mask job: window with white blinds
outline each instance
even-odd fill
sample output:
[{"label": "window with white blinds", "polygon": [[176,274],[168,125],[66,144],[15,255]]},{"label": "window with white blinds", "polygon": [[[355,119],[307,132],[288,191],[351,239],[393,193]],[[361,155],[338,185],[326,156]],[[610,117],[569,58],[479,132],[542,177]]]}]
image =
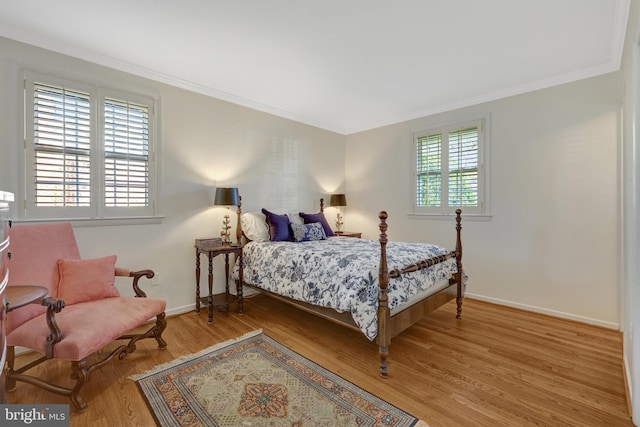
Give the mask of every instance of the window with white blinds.
[{"label": "window with white blinds", "polygon": [[466,213],[479,214],[484,213],[483,163],[484,119],[471,122],[414,133],[415,155],[415,190],[414,213],[430,213],[449,214],[460,208]]},{"label": "window with white blinds", "polygon": [[104,127],[105,131],[105,206],[149,206],[149,115],[147,106],[106,98],[105,103]]},{"label": "window with white blinds", "polygon": [[90,94],[35,82],[33,88],[33,119],[34,179],[35,205],[45,207],[68,206],[91,206],[91,101]]},{"label": "window with white blinds", "polygon": [[27,193],[25,197],[25,218],[95,218],[150,217],[156,215],[155,191],[154,108],[154,100],[144,96],[100,89],[80,83],[70,82],[25,71],[25,176]]}]

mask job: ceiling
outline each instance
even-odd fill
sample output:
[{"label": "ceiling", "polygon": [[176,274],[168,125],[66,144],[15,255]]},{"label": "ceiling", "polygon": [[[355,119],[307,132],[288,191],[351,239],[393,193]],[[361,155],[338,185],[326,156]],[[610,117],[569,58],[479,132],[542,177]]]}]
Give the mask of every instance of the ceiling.
[{"label": "ceiling", "polygon": [[615,71],[620,67],[630,0],[325,0],[316,2],[301,0],[254,0],[234,1],[212,0],[25,0],[1,2],[0,8],[0,35],[325,129],[345,135],[419,117]]}]

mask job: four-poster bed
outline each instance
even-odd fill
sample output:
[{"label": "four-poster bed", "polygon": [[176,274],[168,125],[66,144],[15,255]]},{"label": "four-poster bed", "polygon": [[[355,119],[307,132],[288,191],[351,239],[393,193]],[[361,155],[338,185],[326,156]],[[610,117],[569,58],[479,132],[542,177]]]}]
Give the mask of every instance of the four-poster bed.
[{"label": "four-poster bed", "polygon": [[[456,248],[452,251],[433,245],[414,243],[389,242],[387,236],[387,212],[379,212],[379,241],[344,237],[319,238],[320,241],[273,241],[273,236],[255,241],[254,230],[260,219],[273,227],[271,212],[263,210],[264,216],[257,213],[243,213],[238,205],[238,217],[237,240],[244,236],[246,240],[243,250],[244,283],[270,296],[332,321],[363,332],[370,340],[375,339],[379,349],[381,377],[387,377],[387,360],[391,339],[441,306],[455,298],[457,305],[457,318],[461,317],[464,288],[463,280],[461,230],[461,210],[456,210],[455,224],[456,234]],[[300,212],[301,217],[323,220],[328,236],[332,234],[324,217],[324,200],[320,198],[320,214],[304,214]],[[290,212],[289,217],[294,218],[289,229],[298,227],[295,223],[302,220]],[[378,252],[374,261],[372,252]],[[247,219],[254,214],[254,220]]]}]

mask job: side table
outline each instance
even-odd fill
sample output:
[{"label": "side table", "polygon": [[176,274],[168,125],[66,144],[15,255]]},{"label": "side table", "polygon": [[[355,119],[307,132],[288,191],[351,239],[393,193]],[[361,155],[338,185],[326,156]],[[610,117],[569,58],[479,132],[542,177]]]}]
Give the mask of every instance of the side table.
[{"label": "side table", "polygon": [[16,309],[43,299],[48,293],[48,288],[41,286],[32,286],[7,286],[5,296],[6,300],[5,305],[5,309],[7,313]]},{"label": "side table", "polygon": [[340,231],[339,231],[335,231],[334,234],[338,236],[350,237],[357,238],[361,238],[362,234],[361,232]]},{"label": "side table", "polygon": [[[242,246],[222,244],[214,246],[202,243],[202,239],[197,239],[195,244],[196,252],[196,267],[195,271],[196,279],[196,294],[195,311],[199,314],[201,302],[207,304],[208,312],[208,323],[213,323],[213,307],[218,307],[223,306],[228,308],[231,303],[238,302],[238,314],[243,315],[243,271]],[[225,292],[213,295],[213,257],[222,254],[225,256]],[[235,254],[239,269],[239,279],[236,283],[236,296],[229,293],[229,254]],[[200,254],[206,254],[208,258],[208,295],[200,297]]]}]

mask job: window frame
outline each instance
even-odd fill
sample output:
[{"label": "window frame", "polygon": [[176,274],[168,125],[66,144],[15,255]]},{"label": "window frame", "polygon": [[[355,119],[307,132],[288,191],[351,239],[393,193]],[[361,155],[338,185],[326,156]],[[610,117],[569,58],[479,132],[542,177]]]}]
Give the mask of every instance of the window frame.
[{"label": "window frame", "polygon": [[[95,221],[130,220],[158,219],[162,218],[159,214],[158,195],[160,171],[159,151],[160,137],[159,99],[147,95],[103,87],[90,83],[75,81],[23,69],[23,158],[21,162],[24,193],[22,215],[22,220],[56,220]],[[35,200],[35,156],[34,137],[35,133],[34,94],[34,87],[36,83],[87,93],[90,97],[90,157],[91,167],[90,206],[54,207],[37,206]],[[105,102],[107,98],[119,101],[142,105],[148,107],[148,206],[140,207],[106,207],[105,190]]]},{"label": "window frame", "polygon": [[[490,186],[489,177],[490,118],[489,114],[442,125],[431,126],[419,129],[412,133],[412,163],[413,167],[411,213],[417,216],[454,216],[457,208],[461,209],[464,215],[477,216],[490,216],[489,195]],[[449,206],[448,183],[449,171],[448,157],[449,151],[449,133],[463,130],[474,127],[478,127],[478,156],[477,179],[477,190],[478,206]],[[418,206],[418,142],[420,138],[437,135],[442,135],[441,159],[442,163],[441,176],[446,179],[441,184],[440,194],[441,206]]]}]

